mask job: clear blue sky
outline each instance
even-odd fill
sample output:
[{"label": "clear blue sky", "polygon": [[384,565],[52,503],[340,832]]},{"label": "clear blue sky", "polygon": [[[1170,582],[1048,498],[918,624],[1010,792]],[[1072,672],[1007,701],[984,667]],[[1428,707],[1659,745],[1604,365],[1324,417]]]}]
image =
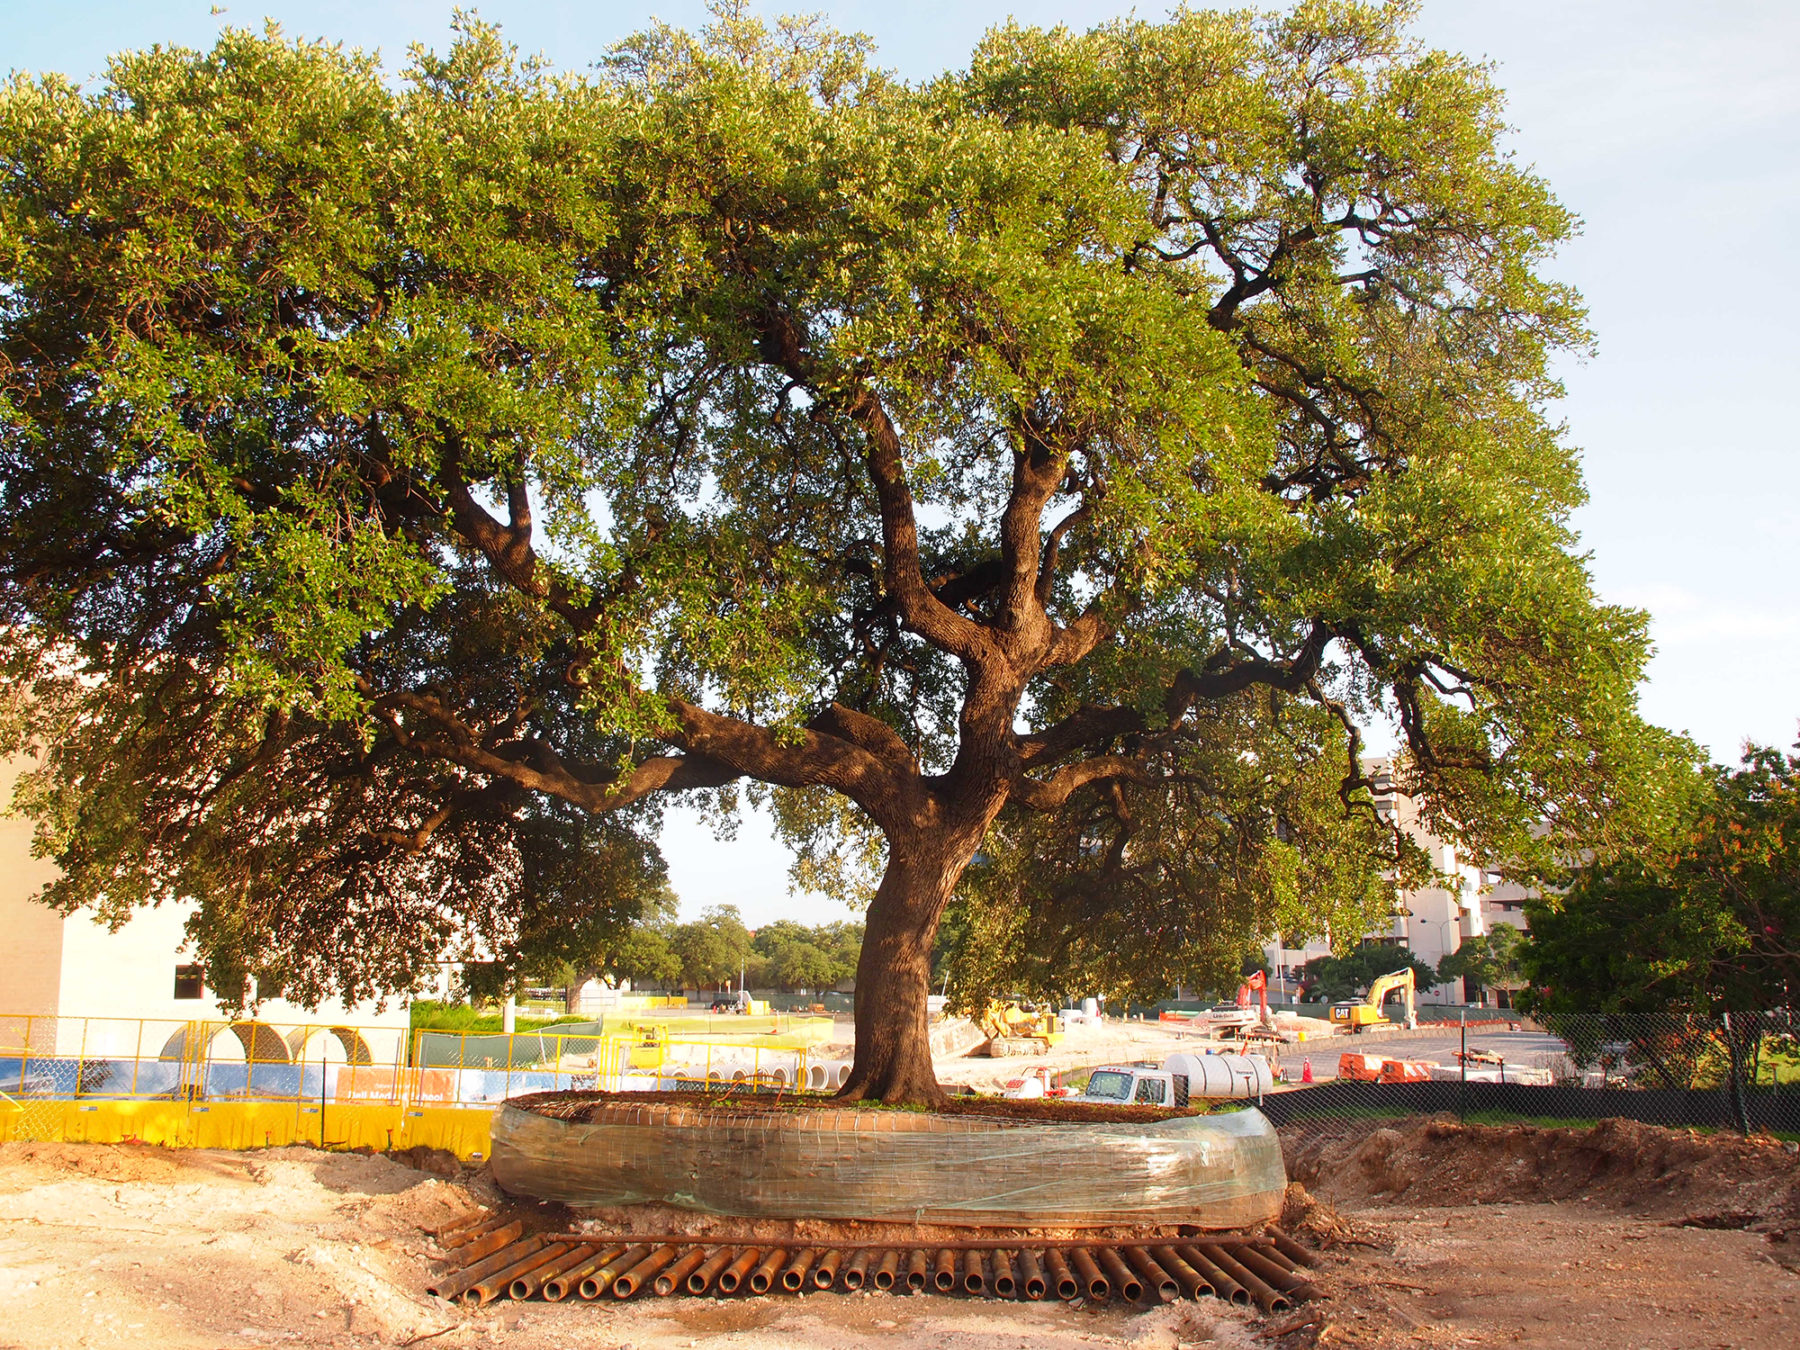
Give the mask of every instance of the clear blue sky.
[{"label": "clear blue sky", "polygon": [[[1722,759],[1735,758],[1745,738],[1788,746],[1800,721],[1800,439],[1793,409],[1800,285],[1800,4],[1785,0],[1426,0],[1417,29],[1428,42],[1493,61],[1509,98],[1515,153],[1542,172],[1587,225],[1553,269],[1585,293],[1599,337],[1598,356],[1566,370],[1568,438],[1582,450],[1592,501],[1577,518],[1604,596],[1649,609],[1658,650],[1642,700],[1651,719],[1691,733]],[[267,15],[291,32],[379,50],[396,66],[410,41],[444,44],[452,5],[415,0],[233,1],[216,17],[207,0],[114,0],[110,3],[0,0],[0,66],[93,77],[112,51],[159,42],[206,46],[222,23],[258,27]],[[763,10],[822,10],[838,27],[872,34],[883,63],[912,78],[958,66],[985,28],[1007,17],[1084,27],[1132,9],[1130,4],[991,0],[924,3],[804,0]],[[844,913],[831,900],[785,895],[785,856],[756,819],[725,845],[680,813],[673,813],[664,841],[685,909],[737,902],[753,924],[784,915],[817,921]],[[477,7],[520,46],[577,69],[652,15],[692,27],[704,20],[699,0],[633,4],[492,0]]]}]

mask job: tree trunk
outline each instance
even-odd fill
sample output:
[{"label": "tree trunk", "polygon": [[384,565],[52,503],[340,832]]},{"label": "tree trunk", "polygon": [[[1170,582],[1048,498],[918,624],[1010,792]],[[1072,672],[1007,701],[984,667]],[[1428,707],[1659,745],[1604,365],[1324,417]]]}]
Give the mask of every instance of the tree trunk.
[{"label": "tree trunk", "polygon": [[932,946],[940,915],[981,837],[981,832],[928,831],[903,840],[890,837],[889,866],[868,911],[856,977],[855,1006],[855,1056],[851,1076],[837,1095],[841,1100],[878,1100],[885,1103],[936,1104],[945,1099],[934,1073],[929,1040],[927,1000],[930,990]]}]

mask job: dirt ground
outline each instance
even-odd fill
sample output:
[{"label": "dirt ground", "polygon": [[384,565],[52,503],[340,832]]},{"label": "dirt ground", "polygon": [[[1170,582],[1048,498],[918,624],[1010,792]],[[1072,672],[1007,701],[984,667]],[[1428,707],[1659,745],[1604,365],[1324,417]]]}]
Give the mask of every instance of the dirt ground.
[{"label": "dirt ground", "polygon": [[471,1313],[427,1297],[429,1230],[498,1198],[481,1175],[435,1176],[390,1159],[290,1149],[244,1154],[33,1144],[0,1145],[0,1347],[154,1346],[198,1350],[276,1345],[529,1350],[660,1350],[703,1345],[743,1350],[829,1350],[922,1345],[938,1350],[1085,1350],[1098,1346],[1237,1350],[1477,1346],[1791,1350],[1800,1334],[1800,1158],[1785,1146],[1621,1125],[1568,1132],[1416,1122],[1290,1139],[1290,1170],[1315,1192],[1294,1185],[1284,1224],[1325,1251],[1318,1280],[1331,1297],[1272,1319],[1212,1302],[1150,1310],[870,1294],[556,1305],[499,1303]]},{"label": "dirt ground", "polygon": [[1466,1125],[1437,1120],[1351,1126],[1283,1140],[1292,1179],[1287,1227],[1304,1235],[1313,1225],[1330,1244],[1329,1302],[1310,1306],[1288,1322],[1314,1321],[1273,1339],[1280,1347],[1550,1346],[1633,1350],[1789,1350],[1800,1342],[1800,1163],[1794,1145],[1608,1121],[1588,1130]]}]

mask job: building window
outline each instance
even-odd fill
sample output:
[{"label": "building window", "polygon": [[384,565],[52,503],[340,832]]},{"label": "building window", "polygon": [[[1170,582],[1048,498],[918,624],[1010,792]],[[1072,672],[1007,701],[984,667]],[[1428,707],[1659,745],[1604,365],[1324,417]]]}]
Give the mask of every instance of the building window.
[{"label": "building window", "polygon": [[174,998],[178,1000],[197,1000],[204,996],[204,970],[200,964],[185,964],[175,967]]}]

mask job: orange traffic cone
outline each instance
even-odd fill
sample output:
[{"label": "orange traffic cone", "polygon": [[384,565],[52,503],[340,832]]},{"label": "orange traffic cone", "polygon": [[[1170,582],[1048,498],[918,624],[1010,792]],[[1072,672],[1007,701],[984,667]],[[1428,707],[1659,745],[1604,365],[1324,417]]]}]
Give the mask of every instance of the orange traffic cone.
[{"label": "orange traffic cone", "polygon": [[1302,1084],[1310,1084],[1314,1082],[1313,1072],[1309,1057],[1303,1060],[1303,1066],[1301,1080]]}]

